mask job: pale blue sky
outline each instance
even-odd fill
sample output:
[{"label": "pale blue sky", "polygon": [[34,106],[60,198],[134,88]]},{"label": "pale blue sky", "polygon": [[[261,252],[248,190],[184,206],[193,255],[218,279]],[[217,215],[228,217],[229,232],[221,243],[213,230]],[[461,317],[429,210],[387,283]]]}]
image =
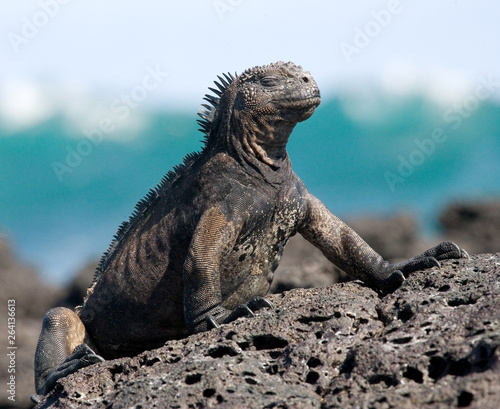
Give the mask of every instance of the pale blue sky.
[{"label": "pale blue sky", "polygon": [[[338,90],[349,84],[364,84],[371,80],[395,92],[403,92],[417,88],[429,88],[432,94],[464,93],[463,87],[473,86],[479,76],[500,75],[500,1],[431,0],[413,1],[325,1],[204,0],[167,2],[163,0],[138,1],[122,0],[96,1],[47,0],[27,1],[1,1],[0,9],[0,93],[10,83],[24,85],[23,89],[41,81],[57,88],[73,90],[73,95],[100,92],[110,99],[142,82],[146,68],[159,66],[170,75],[148,98],[147,102],[196,109],[205,91],[219,72],[240,72],[248,67],[280,60],[292,60],[312,72],[324,94]],[[356,47],[355,39],[361,46],[347,58],[341,47]]]}]

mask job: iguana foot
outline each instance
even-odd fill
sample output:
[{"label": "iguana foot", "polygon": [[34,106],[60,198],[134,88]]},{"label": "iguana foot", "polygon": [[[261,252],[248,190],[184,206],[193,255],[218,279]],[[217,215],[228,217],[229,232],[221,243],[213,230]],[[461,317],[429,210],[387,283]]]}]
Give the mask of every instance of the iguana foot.
[{"label": "iguana foot", "polygon": [[470,258],[467,252],[459,247],[453,242],[449,241],[450,242],[443,242],[412,258],[406,261],[392,265],[395,269],[401,271],[406,277],[411,273],[415,271],[435,267],[441,267],[439,261],[451,259]]},{"label": "iguana foot", "polygon": [[[242,317],[254,317],[255,313],[254,312],[263,308],[269,308],[273,309],[274,305],[270,301],[263,297],[258,296],[252,299],[246,304],[241,304],[234,309],[221,323],[228,323]],[[208,315],[206,317],[207,326],[209,329],[213,328],[217,328],[220,326],[212,316]]]},{"label": "iguana foot", "polygon": [[[105,361],[101,356],[96,354],[87,344],[79,344],[74,350],[72,354],[67,357],[63,363],[52,371],[45,381],[45,382],[38,392],[40,395],[44,395],[51,391],[54,388],[56,381],[73,373],[80,369],[93,364]],[[34,397],[37,398],[36,394]]]},{"label": "iguana foot", "polygon": [[413,272],[434,267],[441,268],[440,260],[456,259],[463,258],[470,258],[467,252],[459,247],[453,242],[443,242],[410,259],[399,263],[391,264],[386,263],[384,267],[372,275],[377,278],[374,281],[371,276],[365,279],[368,284],[384,292],[391,292],[399,288],[408,276]]}]

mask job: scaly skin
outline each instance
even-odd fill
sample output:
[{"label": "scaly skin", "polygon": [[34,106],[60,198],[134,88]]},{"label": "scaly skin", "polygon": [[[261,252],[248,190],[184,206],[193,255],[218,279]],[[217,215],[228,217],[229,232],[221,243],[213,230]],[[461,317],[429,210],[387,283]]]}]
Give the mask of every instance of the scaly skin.
[{"label": "scaly skin", "polygon": [[352,230],[334,215],[310,192],[292,170],[286,146],[294,125],[310,117],[320,102],[320,93],[311,75],[292,63],[277,63],[250,69],[235,78],[227,74],[213,91],[217,96],[207,95],[205,99],[214,107],[206,105],[200,123],[207,137],[203,151],[187,156],[183,164],[167,175],[145,200],[139,203],[129,222],[121,226],[116,238],[103,258],[94,282],[82,306],[75,312],[65,309],[50,310],[45,319],[35,358],[36,389],[39,394],[46,394],[59,378],[100,360],[130,355],[163,345],[166,341],[209,329],[242,316],[252,315],[254,310],[271,305],[264,299],[289,237],[299,232],[345,272],[364,281],[373,288],[390,291],[398,287],[404,280],[404,274],[440,264],[437,260],[466,256],[454,243],[443,243],[408,261],[394,265],[387,263]]}]

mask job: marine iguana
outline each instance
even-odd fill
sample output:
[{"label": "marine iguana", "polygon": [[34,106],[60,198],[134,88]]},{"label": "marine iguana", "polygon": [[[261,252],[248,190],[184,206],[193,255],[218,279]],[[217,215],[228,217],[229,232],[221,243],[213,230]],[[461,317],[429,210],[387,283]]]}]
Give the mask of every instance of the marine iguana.
[{"label": "marine iguana", "polygon": [[320,92],[311,74],[293,63],[278,62],[269,65],[251,68],[236,76],[225,74],[204,98],[210,105],[204,105],[199,122],[205,135],[205,144],[201,151],[186,156],[182,165],[169,172],[136,208],[128,222],[123,223],[96,271],[95,279],[83,303],[75,312],[66,308],[54,308],[45,315],[35,357],[36,393],[44,395],[53,388],[57,380],[83,367],[102,360],[131,355],[163,345],[167,340],[185,337],[189,334],[204,331],[244,316],[252,316],[257,309],[272,306],[265,298],[288,239],[298,232],[323,252],[327,258],[350,275],[363,281],[372,288],[390,292],[400,286],[409,272],[441,265],[438,260],[466,257],[467,253],[451,242],[444,242],[409,260],[391,265],[374,251],[350,228],[330,212],[322,202],[310,193],[292,169],[286,146],[290,135],[296,124],[309,118],[320,103]]}]

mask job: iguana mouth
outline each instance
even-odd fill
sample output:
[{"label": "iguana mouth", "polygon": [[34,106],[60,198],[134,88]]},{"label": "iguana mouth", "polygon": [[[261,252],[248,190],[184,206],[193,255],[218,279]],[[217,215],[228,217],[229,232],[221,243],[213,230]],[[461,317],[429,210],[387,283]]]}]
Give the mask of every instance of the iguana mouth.
[{"label": "iguana mouth", "polygon": [[299,110],[309,108],[316,108],[320,103],[320,98],[314,97],[312,97],[305,99],[288,101],[282,105],[288,109],[295,109]]},{"label": "iguana mouth", "polygon": [[319,93],[319,90],[312,95],[295,99],[289,99],[285,101],[281,101],[281,109],[284,109],[289,112],[294,112],[291,114],[299,123],[307,119],[312,115],[319,104],[320,104],[321,100]]},{"label": "iguana mouth", "polygon": [[321,101],[321,98],[319,92],[318,93],[312,96],[305,99],[305,101],[306,101],[312,104],[319,105]]},{"label": "iguana mouth", "polygon": [[310,95],[303,96],[305,95],[300,95],[296,97],[294,96],[288,97],[290,98],[284,99],[276,100],[277,102],[281,102],[288,105],[292,104],[303,105],[315,104],[319,104],[321,100],[320,94],[318,90]]},{"label": "iguana mouth", "polygon": [[311,94],[306,96],[302,95],[295,97],[291,97],[284,100],[279,101],[283,103],[288,107],[295,106],[298,108],[305,107],[311,105],[317,106],[321,103],[321,98],[319,90],[315,89]]}]

